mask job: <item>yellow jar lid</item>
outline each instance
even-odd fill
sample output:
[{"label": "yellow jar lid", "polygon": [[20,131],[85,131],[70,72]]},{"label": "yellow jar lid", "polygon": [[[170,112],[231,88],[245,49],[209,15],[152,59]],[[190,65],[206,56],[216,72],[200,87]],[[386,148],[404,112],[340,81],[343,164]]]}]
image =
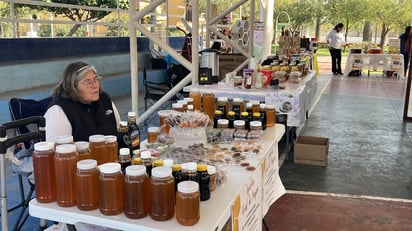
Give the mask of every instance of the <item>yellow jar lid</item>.
[{"label": "yellow jar lid", "polygon": [[219,115],[223,113],[222,112],[221,110],[217,110],[216,109],[215,114]]},{"label": "yellow jar lid", "polygon": [[260,117],[260,112],[254,112],[253,115],[255,117]]},{"label": "yellow jar lid", "polygon": [[159,159],[158,160],[154,160],[153,163],[154,167],[163,166],[163,160]]},{"label": "yellow jar lid", "polygon": [[205,164],[198,164],[197,167],[197,171],[207,171],[207,165]]},{"label": "yellow jar lid", "polygon": [[233,111],[229,111],[228,114],[230,116],[234,116],[235,114],[235,112]]},{"label": "yellow jar lid", "polygon": [[140,157],[135,157],[133,160],[133,164],[136,165],[140,165],[141,164],[141,160]]},{"label": "yellow jar lid", "polygon": [[248,116],[248,112],[243,112],[242,111],[241,116]]},{"label": "yellow jar lid", "polygon": [[182,165],[180,164],[173,164],[172,167],[172,171],[181,171],[182,169]]}]

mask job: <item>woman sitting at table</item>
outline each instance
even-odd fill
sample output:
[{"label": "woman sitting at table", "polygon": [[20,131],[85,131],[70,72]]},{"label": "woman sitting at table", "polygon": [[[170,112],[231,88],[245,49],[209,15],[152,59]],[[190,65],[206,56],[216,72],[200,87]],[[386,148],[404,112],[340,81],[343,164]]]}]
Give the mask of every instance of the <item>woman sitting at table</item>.
[{"label": "woman sitting at table", "polygon": [[119,112],[108,94],[102,90],[101,83],[101,78],[93,66],[83,62],[75,62],[68,65],[64,71],[62,77],[52,92],[53,99],[49,107],[44,116],[46,119],[46,140],[53,141],[56,136],[65,135],[72,135],[75,141],[88,141],[88,137],[95,134],[110,135],[117,135],[118,127],[120,119]]}]

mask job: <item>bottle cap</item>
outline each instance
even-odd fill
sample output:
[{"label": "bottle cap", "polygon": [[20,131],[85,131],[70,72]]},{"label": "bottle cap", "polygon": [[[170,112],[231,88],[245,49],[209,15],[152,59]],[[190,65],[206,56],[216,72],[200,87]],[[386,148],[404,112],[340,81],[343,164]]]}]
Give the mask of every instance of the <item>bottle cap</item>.
[{"label": "bottle cap", "polygon": [[228,114],[229,116],[233,116],[237,114],[233,111],[229,111]]},{"label": "bottle cap", "polygon": [[183,181],[179,183],[178,182],[177,188],[178,188],[177,190],[182,193],[193,193],[199,191],[199,186],[197,182],[193,181]]},{"label": "bottle cap", "polygon": [[96,134],[98,135],[93,135],[89,136],[89,143],[92,142],[103,142],[105,141],[105,137],[104,135]]},{"label": "bottle cap", "polygon": [[74,143],[76,147],[77,152],[78,151],[82,150],[89,149],[89,142],[85,141],[78,141]]},{"label": "bottle cap", "polygon": [[258,112],[254,112],[253,115],[253,117],[260,117],[260,113]]},{"label": "bottle cap", "polygon": [[139,176],[145,174],[146,174],[146,166],[142,165],[131,165],[127,167],[126,168],[126,175],[133,176]]},{"label": "bottle cap", "polygon": [[217,101],[220,102],[227,102],[228,100],[228,98],[226,97],[218,97]]},{"label": "bottle cap", "polygon": [[34,150],[37,151],[46,151],[53,150],[55,145],[55,143],[53,142],[39,142],[34,144]]},{"label": "bottle cap", "polygon": [[181,171],[182,169],[182,165],[180,164],[173,164],[172,166],[172,170],[175,171]]},{"label": "bottle cap", "polygon": [[136,117],[136,112],[132,111],[130,112],[128,112],[128,117]]},{"label": "bottle cap", "polygon": [[54,140],[57,146],[58,143],[59,144],[64,144],[73,143],[73,136],[71,135],[58,135],[60,136],[56,136]]},{"label": "bottle cap", "polygon": [[192,102],[193,102],[193,98],[187,97],[186,96],[183,100],[189,103]]},{"label": "bottle cap", "polygon": [[112,143],[117,142],[117,137],[112,135],[106,135],[105,137],[105,141],[108,143]]},{"label": "bottle cap", "polygon": [[120,126],[121,127],[127,127],[127,121],[121,121],[119,122]]},{"label": "bottle cap", "polygon": [[152,172],[152,177],[163,178],[168,177],[172,175],[172,169],[170,167],[161,166],[153,168],[152,169],[151,174]]},{"label": "bottle cap", "polygon": [[121,148],[119,151],[119,155],[122,156],[126,155],[130,155],[130,149],[128,148]]},{"label": "bottle cap", "polygon": [[142,151],[140,154],[141,159],[144,159],[151,158],[151,152],[149,151]]},{"label": "bottle cap", "polygon": [[187,106],[187,110],[192,111],[194,110],[194,106],[190,104]]},{"label": "bottle cap", "polygon": [[275,106],[271,104],[267,104],[266,107],[266,109],[275,109]]},{"label": "bottle cap", "polygon": [[242,111],[241,116],[248,116],[249,115],[248,112],[243,112]]},{"label": "bottle cap", "polygon": [[209,175],[217,173],[216,172],[216,167],[211,165],[207,165],[207,171]]},{"label": "bottle cap", "polygon": [[234,97],[233,102],[243,102],[243,99],[241,98],[235,98]]},{"label": "bottle cap", "polygon": [[252,108],[252,104],[253,103],[250,102],[246,103],[246,108]]},{"label": "bottle cap", "polygon": [[133,159],[133,165],[140,165],[141,164],[141,160],[140,157],[136,157],[134,158]]},{"label": "bottle cap", "polygon": [[229,123],[230,122],[226,119],[218,119],[217,122],[218,124],[223,125],[228,125]]},{"label": "bottle cap", "polygon": [[164,159],[163,162],[163,166],[170,167],[172,167],[174,162],[173,159]]},{"label": "bottle cap", "polygon": [[163,166],[163,160],[159,159],[153,161],[153,166],[156,167]]},{"label": "bottle cap", "polygon": [[103,163],[105,164],[100,165],[99,169],[101,173],[106,174],[110,174],[117,173],[121,171],[121,165],[119,163],[109,162],[107,163]]},{"label": "bottle cap", "polygon": [[260,104],[260,109],[262,110],[263,108],[263,111],[266,107],[266,104]]},{"label": "bottle cap", "polygon": [[151,133],[160,133],[160,128],[158,127],[148,127],[148,132]]},{"label": "bottle cap", "polygon": [[65,154],[76,152],[76,148],[75,144],[61,144],[56,146],[56,153]]},{"label": "bottle cap", "polygon": [[262,125],[261,121],[251,121],[250,123],[250,127],[261,127]]},{"label": "bottle cap", "polygon": [[85,170],[92,169],[97,167],[97,161],[93,159],[83,159],[85,160],[81,160],[77,162],[77,169],[81,170]]},{"label": "bottle cap", "polygon": [[184,168],[188,171],[196,171],[197,169],[197,163],[193,162],[189,162],[187,163],[186,164],[186,168]]},{"label": "bottle cap", "polygon": [[222,111],[220,110],[215,110],[215,115],[221,115],[222,113]]},{"label": "bottle cap", "polygon": [[207,165],[205,164],[198,164],[197,167],[197,171],[207,171]]},{"label": "bottle cap", "polygon": [[236,120],[233,122],[234,126],[245,126],[245,121],[243,120]]}]

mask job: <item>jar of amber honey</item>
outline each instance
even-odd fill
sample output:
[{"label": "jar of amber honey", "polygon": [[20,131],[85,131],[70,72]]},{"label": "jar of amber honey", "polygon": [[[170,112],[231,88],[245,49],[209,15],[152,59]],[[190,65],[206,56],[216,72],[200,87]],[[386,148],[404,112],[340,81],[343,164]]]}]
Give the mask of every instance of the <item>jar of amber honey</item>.
[{"label": "jar of amber honey", "polygon": [[112,162],[117,162],[118,160],[118,154],[119,148],[118,150],[117,136],[111,135],[107,135],[105,136],[106,148],[106,155],[104,159],[103,163]]},{"label": "jar of amber honey", "polygon": [[101,165],[99,169],[100,169],[99,183],[99,191],[100,201],[99,205],[100,212],[104,215],[116,215],[122,213],[124,208],[124,176],[121,172],[121,165],[118,163],[109,162]]},{"label": "jar of amber honey", "polygon": [[93,135],[89,136],[89,146],[91,154],[91,158],[97,160],[97,164],[100,165],[104,163],[106,154],[106,148],[105,137],[106,136],[97,134],[98,135]]},{"label": "jar of amber honey", "polygon": [[76,149],[78,156],[78,160],[91,159],[91,153],[89,147],[89,143],[85,141],[79,141],[75,142]]},{"label": "jar of amber honey", "polygon": [[200,215],[200,199],[199,186],[197,182],[191,181],[184,181],[179,183],[177,187],[176,202],[176,219],[180,225],[190,226],[195,224],[199,221]]},{"label": "jar of amber honey", "polygon": [[77,202],[76,177],[77,165],[77,157],[76,146],[73,144],[62,144],[56,146],[56,149],[54,161],[56,182],[56,200],[58,205],[62,207],[66,207],[75,206]]},{"label": "jar of amber honey", "polygon": [[135,219],[142,218],[148,215],[150,210],[151,204],[151,199],[150,180],[146,173],[146,168],[142,165],[134,165],[126,167],[125,186],[125,207],[124,211],[125,215],[129,218]]},{"label": "jar of amber honey", "polygon": [[209,92],[210,93],[204,93],[202,98],[203,100],[203,112],[208,115],[211,121],[212,121],[214,117],[215,105],[215,101],[214,94]]},{"label": "jar of amber honey", "polygon": [[268,104],[266,106],[266,123],[267,127],[273,127],[275,125],[276,121],[276,111],[274,105]]},{"label": "jar of amber honey", "polygon": [[200,112],[202,107],[201,102],[202,100],[200,91],[192,91],[189,93],[189,97],[193,99],[193,102],[194,110],[199,110]]},{"label": "jar of amber honey", "polygon": [[99,208],[99,190],[98,185],[99,181],[99,173],[97,167],[97,161],[92,159],[85,159],[77,162],[76,184],[77,194],[77,207],[81,210],[93,210]]},{"label": "jar of amber honey", "polygon": [[55,146],[54,142],[39,142],[34,144],[33,159],[33,171],[34,177],[36,184],[36,198],[38,202],[43,203],[47,203],[52,202],[56,200],[56,189],[55,170],[54,159],[55,153],[54,146]]},{"label": "jar of amber honey", "polygon": [[151,208],[150,215],[152,219],[159,221],[164,221],[173,218],[175,210],[175,187],[174,178],[172,175],[172,168],[163,166],[159,167],[152,168],[151,183],[152,196],[151,199]]}]

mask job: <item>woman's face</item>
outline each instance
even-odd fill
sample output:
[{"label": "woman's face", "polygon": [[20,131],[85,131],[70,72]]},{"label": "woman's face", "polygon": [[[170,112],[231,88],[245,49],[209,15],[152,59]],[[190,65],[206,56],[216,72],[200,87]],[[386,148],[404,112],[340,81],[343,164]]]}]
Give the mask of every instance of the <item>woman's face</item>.
[{"label": "woman's face", "polygon": [[94,102],[99,100],[99,90],[100,86],[99,82],[101,77],[96,75],[93,70],[89,70],[89,71],[85,73],[82,79],[78,82],[77,89],[80,102],[87,104]]}]

